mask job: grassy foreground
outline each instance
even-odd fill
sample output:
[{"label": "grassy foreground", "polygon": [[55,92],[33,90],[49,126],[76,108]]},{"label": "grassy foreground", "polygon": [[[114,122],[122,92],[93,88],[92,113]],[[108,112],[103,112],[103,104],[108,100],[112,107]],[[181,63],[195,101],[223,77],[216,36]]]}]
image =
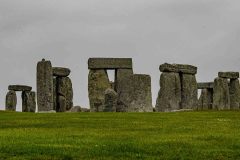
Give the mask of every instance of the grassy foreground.
[{"label": "grassy foreground", "polygon": [[0,112],[0,159],[185,159],[214,159],[218,160],[233,159],[233,160],[240,159],[240,112],[232,112],[196,112],[174,113],[69,113],[47,114],[20,113]]}]

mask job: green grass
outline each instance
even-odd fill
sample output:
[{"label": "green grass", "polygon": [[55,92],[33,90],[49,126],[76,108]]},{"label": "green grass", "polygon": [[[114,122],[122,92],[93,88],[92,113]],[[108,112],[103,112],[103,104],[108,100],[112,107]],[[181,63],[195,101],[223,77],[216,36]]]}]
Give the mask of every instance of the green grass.
[{"label": "green grass", "polygon": [[47,114],[20,113],[0,112],[0,159],[175,159],[180,159],[184,160],[189,159],[198,159],[202,160],[209,159],[220,160],[231,159],[235,160],[240,159],[240,112],[230,112],[193,112],[171,113],[69,113]]}]

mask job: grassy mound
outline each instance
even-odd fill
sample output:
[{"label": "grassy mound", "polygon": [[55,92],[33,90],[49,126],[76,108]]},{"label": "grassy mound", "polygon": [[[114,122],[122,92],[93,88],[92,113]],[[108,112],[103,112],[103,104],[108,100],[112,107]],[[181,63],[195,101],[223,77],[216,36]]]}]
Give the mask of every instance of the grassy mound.
[{"label": "grassy mound", "polygon": [[193,112],[171,113],[69,113],[47,114],[20,113],[0,112],[0,159],[185,159],[217,159],[221,160],[228,159],[240,159],[240,112],[232,112]]}]

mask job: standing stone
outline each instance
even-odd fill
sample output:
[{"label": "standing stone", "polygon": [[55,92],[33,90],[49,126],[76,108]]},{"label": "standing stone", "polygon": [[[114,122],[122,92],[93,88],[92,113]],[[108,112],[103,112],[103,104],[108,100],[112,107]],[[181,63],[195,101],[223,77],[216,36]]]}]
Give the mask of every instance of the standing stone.
[{"label": "standing stone", "polygon": [[106,70],[102,69],[98,69],[100,70],[91,70],[89,71],[88,80],[88,87],[90,106],[91,112],[102,112],[104,107],[105,96],[104,91],[105,93],[106,89],[111,88],[111,86]]},{"label": "standing stone", "polygon": [[178,73],[169,72],[165,72],[161,74],[160,79],[160,89],[156,105],[156,111],[160,112],[161,111],[165,112],[167,111],[178,110],[180,109],[181,95],[181,86],[180,77]]},{"label": "standing stone", "polygon": [[120,101],[121,102],[121,106],[122,112],[153,112],[152,104],[151,85],[151,79],[149,75],[143,75],[133,74],[135,75],[124,77],[126,78],[122,79],[121,91],[118,96],[119,97],[118,102],[118,106]]},{"label": "standing stone", "polygon": [[198,88],[196,79],[195,75],[189,74],[180,74],[181,84],[182,95],[181,100],[181,109],[197,109],[198,103]]},{"label": "standing stone", "polygon": [[[56,86],[57,90],[57,96],[64,97],[65,99],[65,103],[61,103],[60,101],[64,101],[62,99],[64,98],[56,98],[59,99],[58,105],[57,106],[57,110],[63,111],[63,110],[65,111],[70,110],[73,106],[73,91],[71,79],[68,77],[57,77],[57,88]],[[61,106],[61,104],[64,104],[64,106]],[[60,109],[63,108],[65,109]]]},{"label": "standing stone", "polygon": [[57,111],[55,110],[57,110],[57,80],[55,76],[53,79],[53,110]]},{"label": "standing stone", "polygon": [[207,110],[212,109],[213,97],[213,90],[211,89],[202,89],[200,97],[198,103],[198,110]]},{"label": "standing stone", "polygon": [[6,96],[6,100],[5,105],[6,110],[11,111],[16,111],[17,100],[17,96],[15,91],[10,90],[7,94]]},{"label": "standing stone", "polygon": [[61,95],[59,95],[58,98],[57,102],[58,100],[58,107],[60,108],[57,108],[57,111],[60,112],[66,112],[67,110],[67,102],[65,97]]},{"label": "standing stone", "polygon": [[230,94],[230,108],[233,110],[237,110],[239,109],[240,101],[240,84],[238,79],[230,79],[230,86],[229,90]]},{"label": "standing stone", "polygon": [[50,61],[45,61],[44,59],[40,62],[38,62],[37,67],[37,95],[38,111],[49,111],[53,110],[53,77],[52,66]]},{"label": "standing stone", "polygon": [[229,110],[230,108],[230,95],[229,91],[228,80],[225,78],[217,78],[214,80],[213,97],[213,109],[222,110]]},{"label": "standing stone", "polygon": [[22,91],[22,112],[35,112],[36,108],[35,92],[24,91],[23,93]]},{"label": "standing stone", "polygon": [[133,70],[131,69],[117,69],[115,75],[115,89],[119,96],[118,98],[117,107],[117,112],[126,112],[127,110],[126,102],[125,101],[125,97],[121,96],[125,94],[121,94],[126,92],[124,91],[129,87],[131,87],[130,84],[128,86],[128,82],[130,78],[133,74]]},{"label": "standing stone", "polygon": [[117,102],[117,97],[118,97],[116,92],[112,89],[111,90],[110,88],[106,90],[105,93],[105,99],[104,112],[116,112]]}]

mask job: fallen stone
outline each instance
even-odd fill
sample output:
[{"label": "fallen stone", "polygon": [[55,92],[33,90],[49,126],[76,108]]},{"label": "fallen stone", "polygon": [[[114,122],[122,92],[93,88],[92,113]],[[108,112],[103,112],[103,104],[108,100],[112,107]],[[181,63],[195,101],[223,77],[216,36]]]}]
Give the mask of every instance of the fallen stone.
[{"label": "fallen stone", "polygon": [[67,68],[57,67],[53,67],[52,71],[53,69],[53,76],[64,77],[66,77],[70,75],[71,70]]},{"label": "fallen stone", "polygon": [[230,82],[230,86],[229,90],[230,96],[230,109],[235,110],[239,110],[240,108],[240,84],[238,79],[231,79]]},{"label": "fallen stone", "polygon": [[55,110],[51,110],[49,111],[40,111],[36,113],[56,113],[56,111]]},{"label": "fallen stone", "polygon": [[180,74],[181,84],[181,109],[197,109],[198,103],[198,92],[197,83],[195,75],[187,74]]},{"label": "fallen stone", "polygon": [[198,110],[208,110],[212,109],[213,99],[213,89],[202,89],[200,97],[198,101]]},{"label": "fallen stone", "polygon": [[24,85],[9,85],[8,88],[9,90],[18,91],[31,91],[32,89],[32,87]]},{"label": "fallen stone", "polygon": [[156,111],[161,112],[168,112],[174,110],[178,110],[180,109],[181,95],[181,84],[180,77],[178,73],[169,72],[165,72],[161,74],[160,79],[160,89],[157,100],[156,107]]},{"label": "fallen stone", "polygon": [[170,112],[191,112],[195,110],[192,109],[181,109],[177,110],[173,110]]},{"label": "fallen stone", "polygon": [[230,108],[230,95],[229,91],[228,80],[225,78],[217,78],[214,80],[213,97],[213,109],[220,110],[229,110]]},{"label": "fallen stone", "polygon": [[[57,99],[59,99],[58,97],[61,96],[63,96],[65,98],[66,104],[62,103],[60,104],[59,102],[57,105],[57,110],[58,112],[59,108],[63,108],[66,107],[64,111],[69,110],[73,107],[73,91],[71,79],[68,77],[57,77],[56,81],[57,81]],[[59,105],[63,104],[67,106],[65,106],[63,107]]]},{"label": "fallen stone", "polygon": [[214,82],[202,82],[204,83],[200,83],[196,84],[198,85],[198,89],[213,89],[214,85]]},{"label": "fallen stone", "polygon": [[223,78],[236,79],[240,78],[239,77],[239,72],[219,72],[218,75],[218,77]]},{"label": "fallen stone", "polygon": [[122,80],[126,82],[121,84],[121,91],[119,95],[118,106],[120,101],[122,106],[124,106],[123,111],[130,112],[153,112],[152,105],[151,83],[151,78],[149,75],[145,75],[135,74],[134,75],[127,77],[126,77]]},{"label": "fallen stone", "polygon": [[90,105],[91,112],[102,112],[104,107],[105,96],[104,91],[105,93],[106,89],[111,88],[111,85],[109,80],[108,77],[106,70],[102,69],[98,70],[91,70],[89,71],[88,80],[88,89]]},{"label": "fallen stone", "polygon": [[90,112],[90,109],[88,108],[81,108],[81,112]]},{"label": "fallen stone", "polygon": [[81,112],[81,107],[79,106],[75,106],[73,107],[68,111],[71,112]]},{"label": "fallen stone", "polygon": [[114,90],[109,88],[109,89],[106,90],[104,94],[105,94],[105,97],[104,110],[102,111],[107,112],[116,112],[117,104],[118,95],[117,94]]},{"label": "fallen stone", "polygon": [[52,106],[54,105],[53,98],[53,79],[52,66],[50,61],[46,61],[43,59],[42,61],[38,62],[37,67],[37,97],[38,111],[49,111],[53,110],[54,107]]},{"label": "fallen stone", "polygon": [[90,58],[88,61],[88,68],[91,69],[132,69],[132,59],[130,58]]},{"label": "fallen stone", "polygon": [[11,91],[11,90],[7,93],[6,98],[5,105],[5,109],[8,111],[16,111],[17,100],[17,96],[15,91]]},{"label": "fallen stone", "polygon": [[179,64],[171,64],[165,63],[161,65],[160,66],[159,68],[161,72],[173,72],[177,73],[192,74],[196,74],[197,72],[197,67],[191,65]]}]

